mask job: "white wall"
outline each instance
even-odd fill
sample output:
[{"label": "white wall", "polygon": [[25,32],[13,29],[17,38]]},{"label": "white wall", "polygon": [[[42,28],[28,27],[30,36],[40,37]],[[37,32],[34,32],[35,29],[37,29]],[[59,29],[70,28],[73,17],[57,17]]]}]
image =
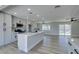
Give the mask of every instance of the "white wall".
[{"label": "white wall", "polygon": [[[51,30],[49,31],[44,32],[47,34],[55,35],[59,35],[59,24],[71,24],[71,35],[74,36],[79,36],[79,22],[50,22],[52,23],[47,23],[51,26]],[[41,30],[42,24],[42,23],[38,25],[41,27],[39,27]]]},{"label": "white wall", "polygon": [[54,35],[58,35],[59,33],[59,24],[71,24],[71,35],[74,36],[79,36],[79,22],[54,22],[50,23],[51,26],[51,30],[48,32],[54,34]]},{"label": "white wall", "polygon": [[51,28],[50,33],[55,35],[59,35],[59,23],[55,22],[57,23],[53,22],[55,23],[50,23]]},{"label": "white wall", "polygon": [[72,36],[79,36],[79,22],[72,22],[72,26],[71,28],[72,30],[71,29]]},{"label": "white wall", "polygon": [[47,34],[55,35],[59,35],[59,24],[69,24],[69,22],[51,22],[50,24],[49,22],[50,28],[51,26],[50,31],[46,31]]},{"label": "white wall", "polygon": [[53,22],[52,23],[48,23],[46,24],[50,25],[50,30],[46,30],[45,33],[46,34],[54,35],[58,35],[59,33],[59,23]]}]

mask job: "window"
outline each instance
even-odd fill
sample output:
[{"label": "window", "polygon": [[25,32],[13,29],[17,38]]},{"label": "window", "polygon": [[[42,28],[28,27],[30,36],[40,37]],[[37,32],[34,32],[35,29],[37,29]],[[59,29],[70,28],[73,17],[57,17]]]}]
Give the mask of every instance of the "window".
[{"label": "window", "polygon": [[42,24],[42,30],[50,30],[50,25],[48,24]]},{"label": "window", "polygon": [[71,35],[71,25],[69,24],[60,24],[59,27],[59,35]]},{"label": "window", "polygon": [[59,35],[65,35],[64,30],[64,25],[60,24],[59,27]]},{"label": "window", "polygon": [[71,25],[66,24],[65,27],[65,35],[71,35]]}]

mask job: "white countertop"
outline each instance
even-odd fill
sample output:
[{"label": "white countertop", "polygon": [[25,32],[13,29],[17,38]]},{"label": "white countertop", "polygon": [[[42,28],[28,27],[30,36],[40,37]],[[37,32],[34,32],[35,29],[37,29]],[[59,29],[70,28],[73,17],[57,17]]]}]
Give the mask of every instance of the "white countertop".
[{"label": "white countertop", "polygon": [[79,47],[79,37],[75,37],[74,39],[74,37],[70,39],[70,42],[76,46]]},{"label": "white countertop", "polygon": [[36,35],[44,32],[42,31],[37,31],[39,32],[32,33],[32,32],[20,33],[17,35],[25,35],[29,36]]},{"label": "white countertop", "polygon": [[33,48],[35,46],[41,41],[43,40],[43,31],[38,31],[40,32],[30,33],[32,32],[24,33],[19,33],[17,34],[18,38],[18,46],[19,50],[26,52],[27,52]]}]

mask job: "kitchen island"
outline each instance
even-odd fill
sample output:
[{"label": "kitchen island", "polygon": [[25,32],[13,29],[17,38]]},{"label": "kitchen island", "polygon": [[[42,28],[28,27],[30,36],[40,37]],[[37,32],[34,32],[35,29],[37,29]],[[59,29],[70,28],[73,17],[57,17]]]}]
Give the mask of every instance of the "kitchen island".
[{"label": "kitchen island", "polygon": [[17,34],[18,40],[18,46],[19,50],[24,51],[22,52],[27,52],[33,48],[35,46],[41,41],[42,41],[44,36],[44,32],[40,31],[39,32],[31,33],[32,32],[26,33],[21,33]]},{"label": "kitchen island", "polygon": [[69,54],[79,54],[79,37],[72,37],[72,38],[68,40],[68,50]]}]

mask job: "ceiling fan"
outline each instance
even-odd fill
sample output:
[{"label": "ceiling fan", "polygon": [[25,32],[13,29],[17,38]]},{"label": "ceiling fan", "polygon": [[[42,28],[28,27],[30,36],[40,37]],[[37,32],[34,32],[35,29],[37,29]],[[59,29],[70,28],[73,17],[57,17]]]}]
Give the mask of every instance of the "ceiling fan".
[{"label": "ceiling fan", "polygon": [[79,21],[79,18],[73,18],[75,17],[71,18],[71,22],[75,21]]}]

